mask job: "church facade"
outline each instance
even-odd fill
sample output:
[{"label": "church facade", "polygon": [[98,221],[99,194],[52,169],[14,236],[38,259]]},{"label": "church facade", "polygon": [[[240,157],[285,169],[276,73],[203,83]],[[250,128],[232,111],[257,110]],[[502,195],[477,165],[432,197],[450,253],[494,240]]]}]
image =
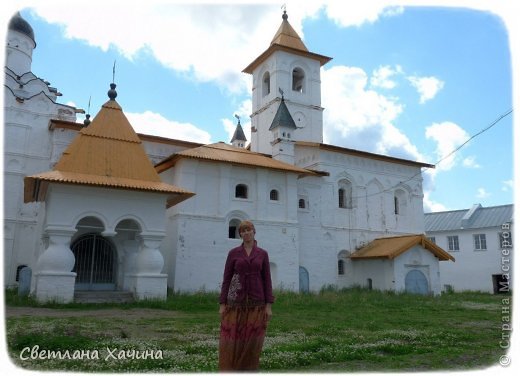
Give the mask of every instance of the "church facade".
[{"label": "church facade", "polygon": [[439,261],[454,261],[452,256],[425,238],[421,168],[433,168],[428,164],[324,144],[320,68],[332,59],[309,51],[291,26],[284,11],[281,24],[269,47],[243,70],[253,78],[252,138],[249,147],[240,123],[230,144],[221,142],[208,145],[135,133],[117,102],[114,83],[108,100],[91,122],[76,123],[78,109],[58,103],[59,91],[31,72],[32,53],[36,46],[33,29],[18,13],[10,22],[7,41],[5,74],[4,257],[5,286],[16,285],[21,267],[32,268],[31,292],[41,301],[72,301],[76,290],[130,290],[137,299],[165,298],[167,289],[186,292],[219,290],[227,251],[241,243],[236,229],[242,219],[254,221],[259,245],[269,252],[274,287],[295,291],[316,291],[327,286],[347,287],[356,286],[385,290],[440,294]]}]

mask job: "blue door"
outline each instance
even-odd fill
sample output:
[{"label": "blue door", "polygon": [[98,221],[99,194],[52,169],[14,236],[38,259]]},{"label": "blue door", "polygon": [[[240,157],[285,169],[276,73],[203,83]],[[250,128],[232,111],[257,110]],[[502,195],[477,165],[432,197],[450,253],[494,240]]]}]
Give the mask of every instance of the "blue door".
[{"label": "blue door", "polygon": [[299,291],[303,293],[308,293],[309,291],[309,276],[308,272],[305,267],[300,266],[299,269]]},{"label": "blue door", "polygon": [[406,292],[417,294],[426,295],[429,293],[428,282],[424,274],[419,270],[412,270],[407,273],[405,280],[405,288]]}]

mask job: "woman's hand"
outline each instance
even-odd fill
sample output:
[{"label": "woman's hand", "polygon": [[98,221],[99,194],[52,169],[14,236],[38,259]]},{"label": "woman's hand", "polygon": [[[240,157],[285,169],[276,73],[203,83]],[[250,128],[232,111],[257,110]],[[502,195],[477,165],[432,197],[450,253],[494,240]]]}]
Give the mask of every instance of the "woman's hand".
[{"label": "woman's hand", "polygon": [[221,320],[223,316],[226,308],[226,305],[224,304],[220,304],[219,313]]},{"label": "woman's hand", "polygon": [[272,315],[272,311],[271,304],[266,304],[265,313],[267,321],[269,321],[271,319]]}]

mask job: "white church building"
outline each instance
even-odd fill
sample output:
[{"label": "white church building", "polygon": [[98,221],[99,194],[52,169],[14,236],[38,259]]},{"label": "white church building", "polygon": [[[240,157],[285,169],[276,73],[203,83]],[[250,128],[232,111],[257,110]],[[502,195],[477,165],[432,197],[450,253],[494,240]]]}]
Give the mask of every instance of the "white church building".
[{"label": "white church building", "polygon": [[40,301],[72,302],[76,291],[106,290],[131,292],[136,299],[165,299],[168,290],[187,292],[219,290],[227,251],[241,243],[236,230],[241,220],[250,219],[256,226],[258,244],[269,252],[274,287],[295,291],[316,291],[331,285],[339,288],[357,286],[375,289],[435,294],[441,293],[439,261],[455,261],[452,256],[424,236],[423,196],[421,168],[434,168],[429,164],[356,150],[323,143],[323,115],[320,68],[332,59],[309,51],[291,26],[284,11],[281,24],[268,48],[243,70],[253,78],[251,138],[249,145],[239,121],[231,143],[202,144],[135,133],[117,100],[116,84],[111,84],[107,101],[90,122],[76,123],[76,114],[83,111],[57,102],[60,93],[30,70],[36,44],[33,28],[17,13],[11,20],[8,27],[4,89],[4,285],[16,287],[21,269],[28,266],[32,270],[31,293]]}]

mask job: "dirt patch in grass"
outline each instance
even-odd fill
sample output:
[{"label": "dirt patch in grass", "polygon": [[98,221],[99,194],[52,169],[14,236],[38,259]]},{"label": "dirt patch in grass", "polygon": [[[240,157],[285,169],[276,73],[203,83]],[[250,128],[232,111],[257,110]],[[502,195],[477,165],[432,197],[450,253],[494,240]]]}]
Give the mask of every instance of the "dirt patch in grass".
[{"label": "dirt patch in grass", "polygon": [[5,312],[6,318],[26,316],[39,317],[80,317],[115,318],[135,319],[158,318],[172,318],[185,316],[187,314],[175,311],[143,308],[117,309],[112,308],[102,309],[91,309],[87,310],[77,309],[59,309],[32,307],[13,307],[7,306]]}]

